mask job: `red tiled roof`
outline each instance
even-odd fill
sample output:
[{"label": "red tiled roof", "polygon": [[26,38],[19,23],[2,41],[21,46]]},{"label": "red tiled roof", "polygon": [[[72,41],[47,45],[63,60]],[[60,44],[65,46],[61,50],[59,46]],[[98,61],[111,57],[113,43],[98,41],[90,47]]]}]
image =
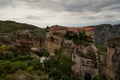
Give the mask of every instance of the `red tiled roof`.
[{"label": "red tiled roof", "polygon": [[94,29],[95,28],[88,27],[80,28],[68,27],[62,27],[52,26],[50,29],[50,31],[58,31],[62,30],[73,31],[93,31]]}]

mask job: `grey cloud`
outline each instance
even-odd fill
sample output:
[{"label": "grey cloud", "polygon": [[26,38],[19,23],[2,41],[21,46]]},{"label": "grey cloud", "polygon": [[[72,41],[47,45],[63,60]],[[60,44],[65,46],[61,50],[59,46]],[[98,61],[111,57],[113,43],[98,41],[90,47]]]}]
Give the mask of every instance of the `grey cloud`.
[{"label": "grey cloud", "polygon": [[[34,9],[39,9],[40,11],[41,7],[43,9],[47,9],[59,11],[63,11],[76,12],[88,11],[99,12],[103,10],[104,10],[105,7],[109,7],[116,4],[119,4],[120,5],[120,1],[120,0],[4,0],[0,1],[0,6],[6,6],[18,4],[20,2],[21,2],[25,5]],[[116,7],[111,8],[113,7],[111,7],[110,10],[116,9],[119,10],[120,8],[120,6],[118,8],[118,6]]]},{"label": "grey cloud", "polygon": [[[39,8],[37,9],[41,8],[39,9],[44,8],[45,8],[58,11],[67,11],[74,12],[72,11],[77,12],[86,11],[84,10],[89,11],[98,12],[102,11],[105,7],[109,7],[113,5],[118,4],[120,5],[120,0],[20,0],[29,6],[33,8]],[[110,10],[115,9],[117,8],[110,8]],[[118,8],[120,7],[117,7],[118,11],[119,10]]]},{"label": "grey cloud", "polygon": [[120,5],[118,6],[116,6],[109,9],[111,10],[115,10],[120,11]]},{"label": "grey cloud", "polygon": [[81,18],[90,20],[94,20],[100,18],[96,16],[83,16],[85,17],[81,17]]},{"label": "grey cloud", "polygon": [[116,16],[114,15],[108,15],[104,16],[104,18],[114,18]]},{"label": "grey cloud", "polygon": [[0,8],[3,8],[13,6],[13,0],[0,0]]},{"label": "grey cloud", "polygon": [[[119,4],[120,6],[120,0],[84,0],[84,2],[76,1],[76,3],[70,4],[65,6],[66,8],[66,10],[70,11],[74,11],[78,12],[86,10],[89,11],[99,12],[103,10],[102,9],[106,8],[104,7],[109,7],[115,4]],[[112,9],[112,8],[111,7],[111,9]]]},{"label": "grey cloud", "polygon": [[28,19],[32,19],[41,20],[39,16],[31,15],[29,15],[24,18]]},{"label": "grey cloud", "polygon": [[[120,14],[120,0],[0,0],[0,10],[5,11],[1,8],[6,8],[10,9],[9,7],[13,6],[13,11],[18,9],[22,10],[20,12],[21,15],[17,14],[16,15],[21,17],[25,17],[25,19],[29,21],[30,20],[34,20],[39,22],[39,20],[46,23],[47,25],[47,21],[50,24],[55,23],[59,23],[64,24],[66,20],[66,24],[71,24],[69,23],[73,22],[77,24],[82,23],[86,24],[87,21],[89,23],[90,20],[94,20],[93,23],[96,23],[100,21],[106,22],[103,20],[108,20],[108,23],[110,18],[113,19],[117,19],[113,21],[117,21],[118,18],[119,20]],[[11,15],[6,13],[9,17]],[[7,16],[5,15],[3,13],[3,16]],[[77,21],[82,21],[81,23]],[[25,14],[22,14],[24,13],[25,11]],[[28,14],[27,12],[28,10]],[[22,12],[23,10],[23,13]]]}]

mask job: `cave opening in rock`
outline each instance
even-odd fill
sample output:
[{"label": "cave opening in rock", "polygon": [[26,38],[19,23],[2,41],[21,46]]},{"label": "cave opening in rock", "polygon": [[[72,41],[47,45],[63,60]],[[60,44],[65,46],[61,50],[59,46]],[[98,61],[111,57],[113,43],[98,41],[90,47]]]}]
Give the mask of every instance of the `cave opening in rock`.
[{"label": "cave opening in rock", "polygon": [[91,74],[86,73],[84,77],[84,80],[92,80],[92,78]]}]

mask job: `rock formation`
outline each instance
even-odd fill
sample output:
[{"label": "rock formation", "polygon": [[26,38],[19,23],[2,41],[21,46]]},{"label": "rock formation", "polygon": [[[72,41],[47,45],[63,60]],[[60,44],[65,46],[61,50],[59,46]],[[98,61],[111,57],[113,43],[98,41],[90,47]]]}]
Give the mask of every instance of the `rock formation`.
[{"label": "rock formation", "polygon": [[[67,54],[66,53],[71,55],[72,60],[75,64],[72,67],[72,69],[74,73],[80,80],[84,80],[85,74],[88,74],[92,76],[90,77],[96,76],[94,75],[98,75],[98,59],[97,50],[94,44],[93,31],[95,29],[91,28],[69,28],[57,26],[52,26],[54,27],[51,27],[48,31],[46,35],[45,44],[46,48],[47,48],[51,55],[52,56],[56,55],[54,51],[58,49],[62,49],[63,53],[63,54]],[[86,36],[83,36],[84,34],[81,34],[85,31]],[[64,35],[69,34],[66,36]],[[87,40],[86,41],[86,42],[83,41]],[[83,37],[81,37],[82,35]],[[85,40],[82,40],[83,39]]]},{"label": "rock formation", "polygon": [[33,36],[30,32],[29,30],[20,30],[16,31],[16,32],[12,34],[12,38],[11,43],[12,44],[18,49],[26,50],[39,51],[40,51],[42,44],[41,40],[42,42],[41,37],[42,36]]},{"label": "rock formation", "polygon": [[113,38],[109,40],[108,41],[107,47],[106,60],[106,74],[107,80],[120,80],[120,69],[119,71],[120,67],[120,37],[115,37],[117,38]]}]

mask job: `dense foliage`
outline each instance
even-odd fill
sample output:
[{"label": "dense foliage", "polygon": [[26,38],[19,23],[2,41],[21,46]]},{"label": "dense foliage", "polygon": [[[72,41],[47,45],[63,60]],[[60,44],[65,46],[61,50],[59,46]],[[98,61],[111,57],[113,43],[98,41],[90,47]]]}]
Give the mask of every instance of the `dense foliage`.
[{"label": "dense foliage", "polygon": [[[28,51],[23,50],[25,51],[23,51],[15,49],[13,46],[8,46],[3,44],[3,45],[0,46],[0,80],[15,80],[19,79],[20,76],[23,75],[25,76],[24,80],[28,80],[26,79],[33,80],[73,80],[72,72],[71,67],[73,64],[73,62],[71,60],[70,55],[66,54],[62,54],[62,51],[61,50],[57,50],[55,53],[57,54],[53,57],[50,57],[49,56],[49,54],[47,50],[45,50],[44,49],[43,54],[45,57],[49,57],[49,58],[49,60],[45,60],[41,65],[40,61],[40,57],[33,55],[34,54]],[[19,76],[14,76],[14,75],[18,75]]]},{"label": "dense foliage", "polygon": [[34,73],[36,71],[40,69],[41,69],[41,65],[39,61],[39,58],[31,55],[31,53],[27,51],[16,50],[14,47],[5,45],[1,45],[0,48],[0,79],[3,80],[1,79],[5,80],[9,80],[9,78],[7,76],[11,75],[10,74],[12,75],[11,78],[13,78],[12,80],[14,80],[14,78],[15,77],[11,74],[17,74],[16,72],[21,70],[22,71],[30,75],[32,71]]},{"label": "dense foliage", "polygon": [[55,57],[50,58],[50,60],[46,61],[45,62],[45,67],[44,68],[47,73],[48,73],[49,77],[50,80],[73,80],[72,72],[71,68],[73,64],[73,62],[71,60],[70,56],[67,54],[62,54],[61,50],[57,50],[56,53]]},{"label": "dense foliage", "polygon": [[88,42],[87,36],[84,30],[83,32],[79,32],[79,34],[70,34],[68,31],[65,35],[65,39],[72,40],[74,44],[78,45],[81,44],[85,46],[88,46],[89,44],[89,40]]}]

